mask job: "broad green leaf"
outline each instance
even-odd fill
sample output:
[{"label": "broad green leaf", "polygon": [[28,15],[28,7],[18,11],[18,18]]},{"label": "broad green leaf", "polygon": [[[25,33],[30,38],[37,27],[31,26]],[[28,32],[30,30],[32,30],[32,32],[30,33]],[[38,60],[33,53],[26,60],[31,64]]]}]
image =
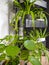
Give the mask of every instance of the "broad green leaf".
[{"label": "broad green leaf", "polygon": [[32,63],[32,65],[41,65],[40,61],[32,56],[29,56],[28,60],[30,60],[28,61]]},{"label": "broad green leaf", "polygon": [[14,57],[18,55],[20,51],[20,49],[16,46],[7,46],[9,47],[5,47],[7,48],[5,49],[8,56]]},{"label": "broad green leaf", "polygon": [[24,43],[24,47],[28,49],[29,50],[35,50],[35,45],[33,41],[31,40],[26,40]]},{"label": "broad green leaf", "polygon": [[29,50],[22,50],[21,55],[20,56],[22,60],[24,60],[28,59],[29,52],[27,51]]},{"label": "broad green leaf", "polygon": [[0,53],[4,51],[5,47],[5,45],[4,44],[0,44]]}]

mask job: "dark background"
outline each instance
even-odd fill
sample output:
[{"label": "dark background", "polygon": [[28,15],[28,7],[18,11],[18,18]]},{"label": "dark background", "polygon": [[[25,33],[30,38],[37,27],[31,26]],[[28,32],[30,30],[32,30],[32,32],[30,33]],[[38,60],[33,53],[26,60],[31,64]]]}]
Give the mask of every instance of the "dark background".
[{"label": "dark background", "polygon": [[[49,35],[46,39],[46,47],[49,48]],[[47,8],[46,10],[49,14],[49,0],[44,0],[47,1]],[[48,21],[48,25],[47,32],[49,32],[49,16],[47,14]]]}]

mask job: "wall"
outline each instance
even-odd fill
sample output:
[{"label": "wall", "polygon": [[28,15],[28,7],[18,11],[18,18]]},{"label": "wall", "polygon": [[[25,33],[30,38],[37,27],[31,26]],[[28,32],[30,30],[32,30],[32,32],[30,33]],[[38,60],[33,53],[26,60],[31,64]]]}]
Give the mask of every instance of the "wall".
[{"label": "wall", "polygon": [[0,0],[0,38],[3,38],[4,36],[9,34],[8,27],[8,2],[7,4],[8,0]]}]

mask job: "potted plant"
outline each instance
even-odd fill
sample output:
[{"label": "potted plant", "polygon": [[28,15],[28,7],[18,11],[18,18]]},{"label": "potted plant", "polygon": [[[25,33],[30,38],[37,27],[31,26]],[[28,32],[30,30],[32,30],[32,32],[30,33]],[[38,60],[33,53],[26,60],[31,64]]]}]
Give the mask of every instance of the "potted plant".
[{"label": "potted plant", "polygon": [[[39,40],[37,39],[41,38],[39,36],[42,36],[42,32],[41,34],[42,31],[40,30],[41,35],[39,33],[39,31],[35,30],[35,34],[34,32],[33,35],[28,37],[27,36],[22,39],[19,40],[19,37],[17,33],[15,34],[13,35],[9,35],[5,37],[2,39],[0,39],[0,61],[4,60],[5,62],[4,61],[3,65],[11,65],[9,64],[13,65],[17,65],[21,63],[19,62],[22,60],[26,61],[23,63],[27,64],[29,62],[33,65],[41,65],[41,59],[42,53],[43,51],[48,59],[49,59],[47,52],[48,52],[46,48],[42,43],[43,42],[38,42]],[[29,0],[26,0],[24,3],[25,7],[24,5],[24,9],[23,7],[17,0],[13,0],[15,1],[12,3],[14,3],[16,7],[20,8],[19,11],[18,10],[16,14],[13,18],[11,24],[12,25],[14,26],[14,30],[17,32],[18,30],[18,24],[17,26],[18,22],[18,21],[20,18],[21,16],[22,22],[24,21],[24,17],[29,14],[31,15],[33,22],[34,25],[35,16],[34,12],[31,10],[31,6],[34,6],[34,2],[35,2],[34,0],[31,4]],[[44,31],[43,36],[44,36],[45,36],[45,32]],[[15,23],[15,24],[12,23],[16,22]],[[36,32],[36,37],[35,35]],[[7,45],[7,43],[8,43],[8,44]]]},{"label": "potted plant", "polygon": [[[21,3],[16,0],[15,0],[13,2],[16,8],[18,8],[18,11],[16,13],[11,22],[14,27],[14,25],[13,22],[15,22],[16,23],[16,25],[15,25],[15,30],[17,28],[18,21],[21,19],[22,20],[22,23],[25,23],[26,22],[26,25],[27,25],[27,21],[29,23],[28,26],[29,27],[29,24],[30,24],[31,27],[33,26],[33,27],[36,27],[37,24],[36,24],[36,21],[37,21],[37,23],[38,23],[39,20],[40,22],[43,21],[43,22],[46,22],[43,24],[42,24],[47,26],[47,18],[44,12],[43,12],[43,9],[40,8],[37,8],[34,3],[36,2],[36,0],[33,0],[31,3],[30,0],[25,0],[25,1],[23,1],[23,3]],[[24,19],[26,19],[24,20]],[[24,21],[26,21],[24,22]],[[31,22],[29,23],[29,22]],[[32,8],[31,7],[32,7]],[[36,21],[35,20],[36,20]],[[37,21],[38,20],[38,21]],[[31,24],[30,23],[31,23]],[[24,24],[23,25],[24,25]]]},{"label": "potted plant", "polygon": [[[47,29],[46,27],[44,30],[40,29],[38,30],[36,29],[30,33],[33,33],[29,35],[33,38],[32,39],[37,41],[38,42],[43,42],[43,43],[47,40],[45,39],[48,35],[49,37],[49,33],[46,33]],[[35,37],[35,38],[34,39],[34,37]]]},{"label": "potted plant", "polygon": [[16,0],[13,1],[13,2],[15,6],[19,9],[16,13],[16,14],[13,18],[11,22],[12,25],[14,25],[13,22],[15,22],[15,29],[17,29],[18,25],[17,27],[18,21],[19,21],[21,16],[22,22],[23,23],[24,23],[24,19],[26,15],[31,15],[33,22],[34,25],[34,19],[35,19],[33,11],[31,11],[31,6],[33,6],[35,1],[36,0],[34,0],[31,4],[29,0],[25,0],[23,3],[23,5]]},{"label": "potted plant", "polygon": [[38,27],[47,27],[48,22],[47,19],[46,15],[43,9],[41,8],[34,8],[35,16],[36,17],[35,22],[35,26]]}]

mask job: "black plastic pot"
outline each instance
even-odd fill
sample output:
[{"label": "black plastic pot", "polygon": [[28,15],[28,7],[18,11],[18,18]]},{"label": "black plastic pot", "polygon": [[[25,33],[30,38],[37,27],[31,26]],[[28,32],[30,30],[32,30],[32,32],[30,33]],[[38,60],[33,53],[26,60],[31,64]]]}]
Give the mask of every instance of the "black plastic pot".
[{"label": "black plastic pot", "polygon": [[46,23],[45,23],[44,19],[36,19],[35,22],[35,27],[38,27],[43,28],[47,27]]},{"label": "black plastic pot", "polygon": [[32,21],[31,15],[27,15],[26,14],[25,19],[24,23],[25,21],[25,26],[26,28],[31,27],[42,28],[48,27],[47,26],[47,25],[44,20],[45,19],[37,19],[34,21],[35,25],[36,26],[33,26]]},{"label": "black plastic pot", "polygon": [[31,15],[27,14],[25,17],[24,22],[24,27],[32,27],[32,20]]}]

